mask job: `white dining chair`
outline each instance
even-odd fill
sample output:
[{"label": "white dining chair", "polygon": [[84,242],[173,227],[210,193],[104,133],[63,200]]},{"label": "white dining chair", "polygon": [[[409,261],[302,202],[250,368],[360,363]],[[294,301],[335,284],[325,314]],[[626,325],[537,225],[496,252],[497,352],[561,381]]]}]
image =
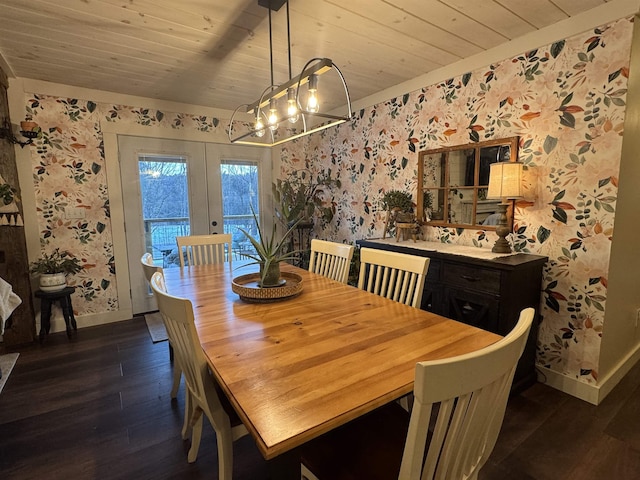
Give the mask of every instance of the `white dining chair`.
[{"label": "white dining chair", "polygon": [[[416,308],[420,308],[426,275],[430,261],[429,257],[422,257],[377,249],[362,247],[360,251],[360,267],[358,283],[358,288],[364,289],[370,292]],[[399,404],[408,412],[412,401],[412,395],[408,394],[397,400]]]},{"label": "white dining chair", "polygon": [[[179,364],[175,362],[174,350],[172,345],[171,338],[167,335],[169,347],[169,354],[173,369],[173,375],[172,388],[170,394],[171,398],[176,399],[182,376],[182,370]],[[153,256],[149,253],[144,253],[141,258],[141,263],[145,277],[149,285],[154,272],[163,272],[163,268],[155,265],[153,261]]]},{"label": "white dining chair", "polygon": [[311,239],[311,250],[309,266],[309,271],[332,279],[343,283],[347,283],[349,274],[351,260],[354,252],[354,246],[345,244],[316,239]]},{"label": "white dining chair", "polygon": [[163,271],[162,267],[156,266],[154,263],[153,258],[151,253],[146,252],[142,256],[140,261],[143,269],[143,272],[147,281],[150,282],[151,278],[154,273],[158,271],[162,272]]},{"label": "white dining chair", "polygon": [[363,247],[360,250],[360,269],[357,287],[378,295],[418,308],[420,307],[428,267],[430,262],[429,258]]},{"label": "white dining chair", "polygon": [[156,297],[159,309],[165,321],[169,336],[174,339],[176,355],[182,366],[187,388],[185,397],[186,407],[185,417],[189,419],[189,428],[182,433],[185,440],[191,433],[191,445],[188,455],[188,463],[193,463],[197,458],[203,428],[203,413],[208,418],[216,434],[219,470],[218,478],[222,480],[231,480],[233,467],[233,442],[248,434],[246,427],[242,424],[230,403],[211,374],[195,328],[192,304],[190,300],[173,296],[167,293],[163,274],[157,271],[151,278],[151,287]]},{"label": "white dining chair", "polygon": [[232,251],[231,247],[232,241],[232,234],[212,234],[210,235],[201,235],[177,236],[176,241],[179,253],[180,267],[208,264],[215,264],[228,262],[231,269],[232,261]]},{"label": "white dining chair", "polygon": [[301,468],[303,477],[312,480],[342,480],[358,478],[377,480],[474,480],[489,457],[496,443],[503,420],[516,366],[525,346],[535,313],[534,309],[526,308],[520,314],[518,323],[508,335],[494,344],[480,350],[451,358],[420,362],[416,365],[414,391],[415,401],[410,415],[394,402],[305,444],[301,450]]}]

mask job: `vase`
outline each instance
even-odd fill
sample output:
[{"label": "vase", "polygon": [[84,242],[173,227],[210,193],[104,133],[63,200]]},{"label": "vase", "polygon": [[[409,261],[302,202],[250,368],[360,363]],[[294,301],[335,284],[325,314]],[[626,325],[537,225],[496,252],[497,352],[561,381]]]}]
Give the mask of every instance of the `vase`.
[{"label": "vase", "polygon": [[279,262],[270,263],[269,267],[265,273],[264,268],[264,263],[260,263],[260,274],[261,278],[260,287],[273,287],[282,285],[282,282],[280,278],[280,266]]},{"label": "vase", "polygon": [[49,292],[54,292],[62,290],[66,287],[66,277],[65,273],[54,273],[52,274],[40,274],[39,281],[39,286],[42,291]]}]

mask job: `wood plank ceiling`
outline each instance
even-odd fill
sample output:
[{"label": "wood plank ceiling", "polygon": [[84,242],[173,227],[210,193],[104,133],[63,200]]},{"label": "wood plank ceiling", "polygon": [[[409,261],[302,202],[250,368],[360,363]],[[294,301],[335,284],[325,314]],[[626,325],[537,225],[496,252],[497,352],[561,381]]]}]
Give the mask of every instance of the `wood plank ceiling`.
[{"label": "wood plank ceiling", "polygon": [[[0,0],[0,65],[4,65],[7,75],[139,96],[232,110],[239,104],[253,102],[270,82],[268,10],[253,0]],[[290,0],[291,57],[294,76],[311,57],[329,57],[340,67],[347,81],[353,101],[362,98],[603,4],[607,0]],[[286,11],[285,7],[272,14],[275,84],[289,79],[287,47]]]}]

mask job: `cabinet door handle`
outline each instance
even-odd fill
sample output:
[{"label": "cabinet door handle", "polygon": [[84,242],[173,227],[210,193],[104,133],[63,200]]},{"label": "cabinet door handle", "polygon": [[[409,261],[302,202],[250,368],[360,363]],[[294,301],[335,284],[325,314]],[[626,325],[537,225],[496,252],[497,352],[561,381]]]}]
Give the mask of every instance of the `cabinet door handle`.
[{"label": "cabinet door handle", "polygon": [[481,280],[479,279],[481,278],[465,275],[461,275],[461,278],[468,281],[473,282]]}]

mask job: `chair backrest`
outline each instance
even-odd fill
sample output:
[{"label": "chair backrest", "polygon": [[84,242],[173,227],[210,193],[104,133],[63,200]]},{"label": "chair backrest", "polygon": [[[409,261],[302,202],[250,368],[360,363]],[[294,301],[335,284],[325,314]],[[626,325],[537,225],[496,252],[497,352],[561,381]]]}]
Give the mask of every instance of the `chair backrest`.
[{"label": "chair backrest", "polygon": [[196,331],[192,304],[190,300],[173,296],[167,293],[163,273],[157,272],[152,276],[150,284],[155,296],[177,359],[183,372],[186,385],[197,404],[209,418],[216,432],[222,428],[229,429],[229,418],[223,408],[208,370],[208,365]]},{"label": "chair backrest", "polygon": [[152,275],[156,272],[161,272],[163,271],[162,267],[156,266],[154,264],[152,255],[149,253],[144,253],[141,258],[141,262],[144,274],[147,282],[150,282]]},{"label": "chair backrest", "polygon": [[349,274],[350,264],[354,251],[354,246],[333,242],[316,239],[311,239],[311,250],[309,268],[310,272],[316,273],[343,283],[347,283]]},{"label": "chair backrest", "polygon": [[364,289],[370,292],[411,306],[420,308],[426,275],[430,260],[428,257],[422,257],[363,247],[360,250],[360,268],[358,284],[358,288]]},{"label": "chair backrest", "polygon": [[176,236],[181,268],[185,266],[185,255],[186,257],[186,266],[209,264],[214,264],[228,262],[230,267],[232,262],[232,252],[231,248],[232,238],[232,234],[213,234],[209,235]]},{"label": "chair backrest", "polygon": [[[405,446],[399,478],[425,480],[475,478],[493,450],[503,421],[510,389],[517,363],[524,349],[535,313],[534,309],[528,308],[521,312],[518,323],[508,335],[496,343],[478,351],[463,355],[440,360],[421,362],[416,365],[414,389],[414,403]],[[427,443],[429,427],[435,424],[431,438]],[[440,407],[432,409],[437,402]]]}]

